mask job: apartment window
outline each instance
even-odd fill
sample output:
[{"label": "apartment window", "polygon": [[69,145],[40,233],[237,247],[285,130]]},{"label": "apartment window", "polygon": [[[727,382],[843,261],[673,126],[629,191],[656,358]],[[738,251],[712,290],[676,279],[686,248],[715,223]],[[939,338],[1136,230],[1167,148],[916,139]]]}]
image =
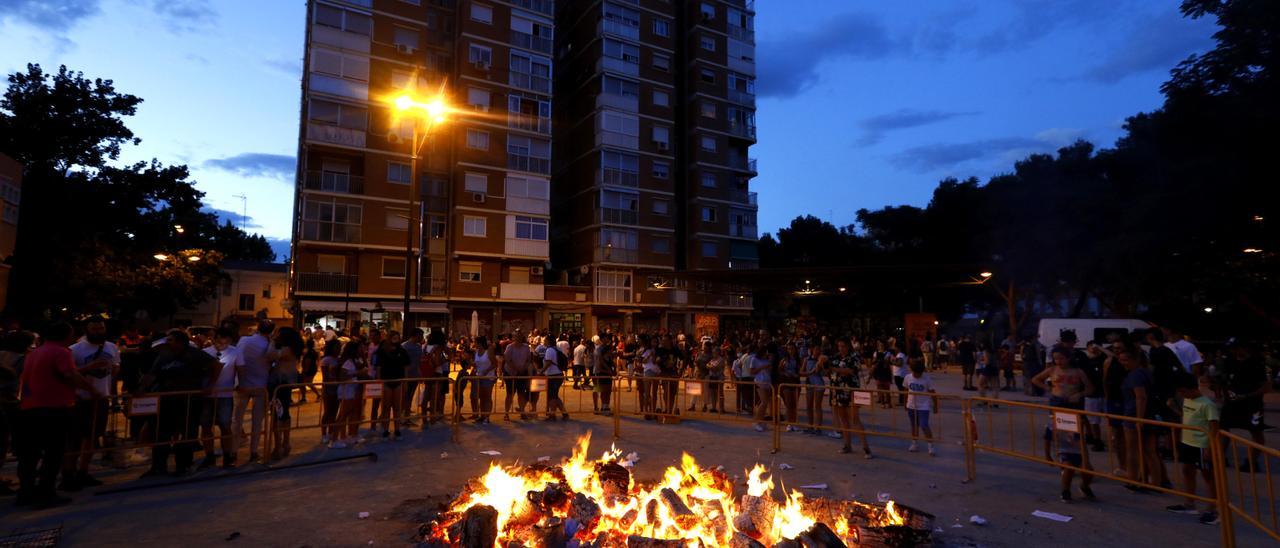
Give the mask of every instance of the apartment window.
[{"label": "apartment window", "polygon": [[653,19],[653,33],[658,36],[667,37],[670,35],[670,22],[664,19]]},{"label": "apartment window", "polygon": [[601,302],[618,303],[630,303],[632,294],[631,279],[631,273],[623,271],[596,270],[596,300]]},{"label": "apartment window", "polygon": [[701,209],[701,220],[705,222],[717,222],[717,209],[713,206],[703,206]]},{"label": "apartment window", "polygon": [[604,31],[621,35],[628,38],[635,39],[639,38],[640,17],[639,12],[605,1],[603,10],[604,14]]},{"label": "apartment window", "polygon": [[488,24],[492,24],[493,12],[492,7],[478,4],[471,4],[470,15],[472,20]]},{"label": "apartment window", "polygon": [[716,118],[717,110],[716,104],[710,101],[704,101],[699,101],[699,109],[701,116],[712,119]]},{"label": "apartment window", "polygon": [[362,209],[360,205],[349,204],[327,200],[317,200],[307,199],[303,206],[303,240],[354,243],[359,242],[361,233]]},{"label": "apartment window", "polygon": [[604,184],[634,187],[638,186],[639,159],[637,155],[608,150],[604,150],[601,154],[601,161],[603,180]]},{"label": "apartment window", "polygon": [[513,135],[508,135],[507,151],[508,169],[545,174],[550,174],[550,141],[535,139],[523,136]]},{"label": "apartment window", "polygon": [[506,187],[506,195],[510,198],[523,198],[543,200],[549,200],[549,182],[543,179],[520,177],[507,177],[505,181]]},{"label": "apartment window", "polygon": [[315,20],[316,24],[333,28],[348,32],[367,36],[371,34],[372,23],[370,15],[363,14],[324,4],[316,4]]},{"label": "apartment window", "polygon": [[608,132],[620,133],[626,135],[635,137],[639,135],[639,120],[637,116],[624,114],[619,112],[606,110],[601,112],[601,129]]},{"label": "apartment window", "polygon": [[407,48],[412,51],[418,49],[419,33],[417,29],[405,27],[395,26],[393,34],[393,43],[399,48]]},{"label": "apartment window", "polygon": [[513,51],[510,55],[509,84],[513,86],[531,90],[541,93],[551,93],[551,63],[549,59]]},{"label": "apartment window", "polygon": [[401,279],[405,278],[406,262],[404,257],[382,257],[381,262],[381,278],[388,278]]},{"label": "apartment window", "polygon": [[269,284],[264,284],[261,295],[265,299],[270,299],[272,294],[272,286],[268,283]]},{"label": "apartment window", "polygon": [[609,190],[602,190],[601,195],[602,222],[633,225],[638,222],[638,213],[639,195],[635,193]]},{"label": "apartment window", "polygon": [[311,70],[314,72],[362,82],[367,82],[369,78],[369,60],[365,57],[344,54],[334,51],[318,48],[313,48],[311,56]]},{"label": "apartment window", "polygon": [[701,36],[699,42],[700,42],[700,46],[703,50],[715,52],[716,48],[716,43],[713,37],[707,36]]},{"label": "apartment window", "polygon": [[335,255],[321,254],[317,256],[317,272],[329,274],[341,274],[345,273],[346,259],[343,255]]},{"label": "apartment window", "polygon": [[670,166],[667,162],[659,161],[653,161],[651,171],[652,177],[656,179],[668,179]]},{"label": "apartment window", "polygon": [[635,64],[639,64],[639,48],[634,45],[619,41],[610,39],[605,39],[603,46],[604,56],[620,59],[628,63]]},{"label": "apartment window", "polygon": [[250,293],[239,294],[238,307],[239,311],[250,312],[255,310],[255,295]]},{"label": "apartment window", "polygon": [[651,249],[654,253],[663,254],[669,254],[671,251],[671,240],[664,237],[656,237],[651,240]]},{"label": "apartment window", "polygon": [[700,13],[704,19],[714,19],[715,15],[715,9],[714,5],[703,1],[700,5]]},{"label": "apartment window", "polygon": [[702,249],[702,256],[705,258],[716,258],[719,253],[719,247],[718,243],[711,241],[703,241],[701,245]]},{"label": "apartment window", "polygon": [[654,214],[661,215],[669,215],[670,202],[661,199],[657,199],[652,202],[652,210]]},{"label": "apartment window", "polygon": [[717,176],[713,173],[701,173],[701,184],[705,187],[714,188],[718,186]]},{"label": "apartment window", "polygon": [[409,209],[387,208],[385,211],[385,228],[392,230],[408,230],[409,224],[408,215]]},{"label": "apartment window", "polygon": [[553,52],[554,39],[552,27],[548,24],[537,22],[517,15],[513,13],[510,20],[511,36],[512,41],[515,46],[538,51],[549,54]]},{"label": "apartment window", "polygon": [[487,194],[488,186],[488,177],[486,174],[474,173],[465,173],[465,190],[468,192]]},{"label": "apartment window", "polygon": [[670,57],[665,55],[657,54],[653,54],[652,66],[656,69],[665,72],[670,71]]},{"label": "apartment window", "polygon": [[542,241],[546,241],[548,233],[548,219],[524,216],[515,216],[515,239]]},{"label": "apartment window", "polygon": [[429,217],[428,224],[428,234],[431,239],[444,239],[446,232],[446,223],[443,216],[435,215]]},{"label": "apartment window", "polygon": [[388,161],[387,180],[389,183],[409,185],[411,181],[411,166],[407,163],[392,161]]},{"label": "apartment window", "polygon": [[715,152],[717,148],[716,138],[709,136],[703,136],[700,140],[700,146],[703,151]]},{"label": "apartment window", "polygon": [[729,73],[729,83],[730,91],[749,96],[754,96],[755,93],[754,88],[755,79],[736,73]]},{"label": "apartment window", "polygon": [[459,263],[459,281],[475,283],[481,282],[482,276],[482,266],[478,263]]},{"label": "apartment window", "polygon": [[468,88],[468,97],[467,101],[469,106],[478,111],[485,112],[489,111],[490,107],[490,92],[484,89],[471,87],[473,88]]},{"label": "apartment window", "polygon": [[468,129],[466,135],[467,139],[466,144],[467,148],[478,150],[489,150],[489,132],[472,129]]},{"label": "apartment window", "polygon": [[308,110],[309,120],[315,123],[338,126],[343,128],[363,131],[367,129],[368,114],[365,108],[333,102],[313,99]]},{"label": "apartment window", "polygon": [[464,220],[463,235],[473,237],[487,237],[487,218],[481,217],[465,216]]},{"label": "apartment window", "polygon": [[670,97],[667,92],[655,90],[652,95],[652,102],[655,106],[670,107]]},{"label": "apartment window", "polygon": [[607,94],[631,98],[639,98],[639,88],[637,83],[607,75],[602,76],[602,93]]},{"label": "apartment window", "polygon": [[700,73],[700,78],[702,82],[707,83],[714,84],[716,81],[716,76],[713,70],[707,69],[702,69]]},{"label": "apartment window", "polygon": [[669,147],[669,140],[670,128],[663,126],[654,126],[652,129],[652,140],[660,150],[667,150]]},{"label": "apartment window", "polygon": [[600,242],[601,247],[609,248],[617,252],[634,251],[638,249],[638,233],[630,230],[601,229]]},{"label": "apartment window", "polygon": [[487,69],[492,63],[492,52],[491,48],[470,43],[468,53],[468,62]]}]

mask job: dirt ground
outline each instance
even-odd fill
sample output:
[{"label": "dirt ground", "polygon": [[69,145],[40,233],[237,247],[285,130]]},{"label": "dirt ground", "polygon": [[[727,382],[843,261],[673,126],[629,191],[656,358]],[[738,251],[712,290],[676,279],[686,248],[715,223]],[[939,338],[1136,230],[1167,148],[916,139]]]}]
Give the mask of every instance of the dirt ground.
[{"label": "dirt ground", "polygon": [[[577,436],[591,431],[593,455],[612,444],[613,420],[577,412],[569,422],[506,422],[497,417],[492,425],[462,425],[456,444],[446,426],[408,433],[402,441],[374,441],[354,449],[332,450],[319,447],[316,429],[295,432],[295,455],[272,468],[251,464],[230,472],[207,470],[171,486],[172,479],[136,479],[144,468],[98,471],[107,486],[76,494],[72,505],[44,511],[26,511],[0,503],[0,532],[62,527],[63,545],[252,546],[405,546],[433,507],[456,493],[466,479],[484,473],[492,459],[480,451],[500,450],[500,463],[531,462],[542,456],[565,458]],[[1155,546],[1218,545],[1220,528],[1198,524],[1194,516],[1171,514],[1162,508],[1177,501],[1168,495],[1133,495],[1114,481],[1095,484],[1098,502],[1059,502],[1056,468],[992,454],[977,454],[977,480],[963,484],[964,464],[959,407],[946,403],[934,422],[942,437],[936,457],[905,451],[908,441],[872,436],[873,460],[837,453],[839,441],[796,433],[783,433],[781,452],[771,455],[771,433],[756,433],[742,415],[730,421],[687,420],[678,425],[662,425],[636,417],[623,417],[618,448],[641,455],[635,472],[639,480],[658,480],[665,466],[677,463],[681,452],[689,452],[706,466],[720,465],[738,474],[758,461],[770,467],[781,489],[823,483],[827,489],[804,491],[810,496],[847,497],[874,503],[880,494],[936,515],[935,545],[944,546],[1070,546],[1139,542]],[[875,431],[900,431],[906,424],[904,412],[897,409],[864,411],[868,428]],[[1244,523],[1236,526],[1239,546],[1265,546],[1271,541]],[[942,394],[960,394],[958,374],[937,375]],[[570,390],[566,399],[571,411],[590,406],[589,393]],[[281,468],[368,452],[377,456],[300,468]],[[1035,443],[1031,426],[1009,430],[1022,446]],[[1069,524],[1031,516],[1035,509],[1072,516]],[[312,405],[295,412],[302,424],[314,423]],[[1003,426],[1004,415],[984,416],[980,411],[977,422]],[[1268,400],[1269,422],[1277,424],[1280,401]],[[101,491],[134,485],[150,488],[110,494]],[[969,522],[975,514],[988,521],[982,527]],[[1105,463],[1105,455],[1095,454],[1095,465]]]}]

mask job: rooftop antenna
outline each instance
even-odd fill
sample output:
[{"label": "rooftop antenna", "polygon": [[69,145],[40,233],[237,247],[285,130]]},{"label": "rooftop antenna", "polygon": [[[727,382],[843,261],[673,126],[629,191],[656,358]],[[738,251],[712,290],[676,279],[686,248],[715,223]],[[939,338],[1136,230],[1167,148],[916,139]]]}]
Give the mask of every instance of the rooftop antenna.
[{"label": "rooftop antenna", "polygon": [[241,199],[242,203],[242,212],[241,227],[242,231],[246,231],[247,217],[247,196],[243,194],[238,194],[233,196],[233,197]]}]

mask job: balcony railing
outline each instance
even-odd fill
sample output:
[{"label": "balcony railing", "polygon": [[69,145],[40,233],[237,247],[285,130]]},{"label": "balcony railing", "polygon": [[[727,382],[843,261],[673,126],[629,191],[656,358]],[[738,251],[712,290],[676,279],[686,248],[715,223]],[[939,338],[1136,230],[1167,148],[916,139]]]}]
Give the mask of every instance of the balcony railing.
[{"label": "balcony railing", "polygon": [[754,140],[756,137],[756,126],[733,120],[732,119],[728,125],[728,129],[731,134],[742,137]]},{"label": "balcony railing", "polygon": [[595,253],[595,262],[604,262],[634,264],[638,262],[638,250],[634,249],[628,249],[606,246],[601,246],[596,248]]},{"label": "balcony railing", "polygon": [[729,235],[735,237],[757,239],[757,225],[743,225],[731,224],[729,227]]},{"label": "balcony railing", "polygon": [[606,33],[614,34],[628,39],[638,40],[640,36],[639,27],[628,24],[622,21],[607,19],[602,20],[602,30]]},{"label": "balcony railing", "polygon": [[306,174],[304,189],[311,190],[340,193],[363,194],[363,177],[344,173],[330,172],[318,170],[308,170]]},{"label": "balcony railing", "polygon": [[419,288],[419,294],[428,296],[445,295],[447,290],[446,285],[446,279],[437,277],[435,278],[428,277],[424,277]]},{"label": "balcony railing", "polygon": [[553,42],[551,39],[513,30],[510,33],[511,44],[515,46],[533,50],[549,54],[553,52]]},{"label": "balcony railing", "polygon": [[549,77],[543,76],[537,76],[526,73],[516,72],[509,72],[509,84],[513,86],[525,89],[532,90],[536,92],[549,94],[551,91],[551,82]]},{"label": "balcony railing", "polygon": [[516,113],[510,113],[508,116],[508,127],[546,134],[551,134],[551,119],[537,116],[532,116]]},{"label": "balcony railing", "polygon": [[514,5],[550,16],[554,16],[554,0],[509,0],[510,3]]},{"label": "balcony railing", "polygon": [[302,240],[343,243],[359,243],[361,239],[361,226],[352,224],[344,224],[322,221],[304,221],[302,225]]},{"label": "balcony railing", "polygon": [[548,159],[514,154],[508,153],[508,169],[544,174],[550,174],[550,160]]},{"label": "balcony railing", "polygon": [[757,160],[754,158],[735,157],[731,156],[728,160],[729,167],[740,170],[747,171],[751,173],[757,173]]},{"label": "balcony railing", "polygon": [[756,102],[756,95],[753,93],[732,88],[728,88],[727,97],[730,101],[737,103],[751,106],[755,106]]},{"label": "balcony railing", "polygon": [[728,25],[728,33],[730,37],[746,42],[754,44],[755,40],[753,29],[748,29],[730,24],[732,25]]},{"label": "balcony railing", "polygon": [[357,275],[329,273],[320,273],[302,272],[298,274],[296,291],[303,292],[326,293],[355,293],[358,289],[358,279]]},{"label": "balcony railing", "polygon": [[[748,192],[748,203],[752,205],[758,205],[758,192]],[[752,168],[754,172],[754,164]]]},{"label": "balcony railing", "polygon": [[606,168],[601,171],[601,184],[630,187],[634,188],[638,186],[638,173]]},{"label": "balcony railing", "polygon": [[628,210],[612,208],[600,208],[601,216],[601,222],[605,223],[635,225],[638,223],[638,212],[633,210]]}]

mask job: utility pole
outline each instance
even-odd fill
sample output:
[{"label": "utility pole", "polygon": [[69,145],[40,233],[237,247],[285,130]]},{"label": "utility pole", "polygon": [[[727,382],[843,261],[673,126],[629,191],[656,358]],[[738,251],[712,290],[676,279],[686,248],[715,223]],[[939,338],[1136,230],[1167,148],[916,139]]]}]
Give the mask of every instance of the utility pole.
[{"label": "utility pole", "polygon": [[242,231],[246,231],[247,219],[247,196],[243,194],[238,194],[233,196],[233,197],[241,199],[242,203],[242,210],[241,227]]}]

